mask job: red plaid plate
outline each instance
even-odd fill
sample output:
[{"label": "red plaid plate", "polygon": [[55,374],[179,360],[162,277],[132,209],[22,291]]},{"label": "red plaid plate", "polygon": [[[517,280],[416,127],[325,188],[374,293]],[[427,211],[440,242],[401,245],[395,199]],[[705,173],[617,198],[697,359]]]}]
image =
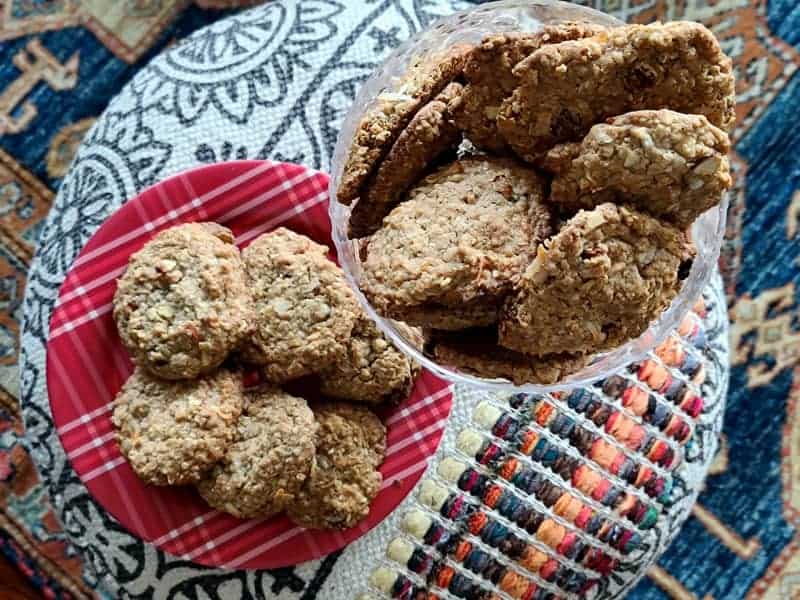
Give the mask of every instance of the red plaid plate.
[{"label": "red plaid plate", "polygon": [[206,565],[233,568],[275,568],[318,558],[345,546],[381,522],[413,488],[439,443],[452,400],[449,384],[425,371],[406,402],[382,415],[388,431],[386,459],[381,467],[384,483],[367,519],[345,532],[306,531],[282,516],[261,520],[240,520],[209,508],[192,488],[148,486],[141,482],[118,451],[110,418],[109,405],[133,367],[118,337],[110,308],[118,277],[123,273],[129,256],[160,230],[182,222],[214,220],[232,229],[241,248],[263,233],[283,225],[332,247],[327,209],[328,176],[295,164],[260,161],[239,161],[208,166],[182,173],[145,190],[110,217],[84,247],[63,283],[51,321],[47,357],[47,379],[50,403],[58,433],[74,469],[98,502],[130,531],[168,553]]}]

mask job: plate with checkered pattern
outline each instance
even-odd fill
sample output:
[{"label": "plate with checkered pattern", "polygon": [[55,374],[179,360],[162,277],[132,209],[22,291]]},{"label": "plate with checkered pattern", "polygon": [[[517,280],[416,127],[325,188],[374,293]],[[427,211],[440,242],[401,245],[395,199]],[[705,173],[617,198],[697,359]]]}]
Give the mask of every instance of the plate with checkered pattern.
[{"label": "plate with checkered pattern", "polygon": [[366,520],[343,532],[313,531],[296,526],[283,515],[261,520],[241,520],[208,507],[193,488],[148,486],[138,478],[118,450],[111,421],[111,402],[134,368],[117,334],[112,314],[112,301],[118,277],[124,272],[129,257],[161,230],[188,221],[214,221],[231,228],[241,249],[261,234],[284,226],[332,248],[327,207],[328,175],[299,165],[266,161],[236,161],[206,166],[181,173],[152,186],[122,206],[99,229],[76,258],[62,286],[51,321],[47,353],[47,374],[50,402],[58,434],[73,467],[96,500],[133,534],[178,557],[205,565],[229,568],[278,568],[317,558],[346,546],[381,522],[412,490],[439,445],[452,402],[450,384],[423,370],[408,400],[380,414],[387,427],[387,455],[381,467],[384,482]]}]

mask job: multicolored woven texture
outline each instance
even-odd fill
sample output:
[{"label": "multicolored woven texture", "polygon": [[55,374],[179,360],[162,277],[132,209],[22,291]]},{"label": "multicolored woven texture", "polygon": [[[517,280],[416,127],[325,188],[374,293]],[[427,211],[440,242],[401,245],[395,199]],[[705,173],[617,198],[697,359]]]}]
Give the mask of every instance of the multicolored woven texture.
[{"label": "multicolored woven texture", "polygon": [[[687,599],[796,598],[800,593],[800,422],[796,410],[800,389],[800,337],[798,300],[800,232],[800,137],[795,121],[800,105],[800,9],[790,0],[723,0],[710,2],[602,0],[590,3],[634,23],[685,18],[702,21],[714,29],[737,68],[739,103],[734,162],[737,179],[723,264],[731,315],[733,365],[722,447],[699,501],[678,539],[630,597]],[[41,225],[80,141],[117,91],[156,53],[246,2],[215,0],[135,0],[120,3],[102,0],[9,0],[0,5],[0,369],[0,549],[49,597],[92,598],[93,582],[84,580],[84,560],[102,561],[102,557],[79,557],[68,545],[24,443],[19,408],[18,360],[22,294]],[[371,20],[363,23],[379,52],[398,43],[399,24],[380,17],[397,2],[374,0],[366,3]],[[312,598],[326,576],[324,567],[310,576],[293,568],[273,573],[268,588],[275,595],[287,590]],[[625,422],[611,425],[610,433],[626,444],[646,446],[638,429]],[[237,158],[239,147],[198,148],[198,161]],[[334,27],[340,2],[315,0],[304,4],[324,12]],[[684,432],[678,412],[664,429],[679,443]],[[644,499],[630,514],[638,528],[649,519]],[[219,98],[192,99],[197,112]],[[669,462],[668,447],[654,453],[651,460]],[[140,169],[146,173],[152,152],[142,151]],[[147,140],[128,140],[128,148],[146,148]],[[614,538],[623,548],[634,539],[632,534]],[[576,398],[569,410],[583,412],[587,408]],[[454,550],[463,561],[471,554],[464,546]],[[66,231],[75,215],[62,214]],[[285,156],[309,164],[313,157]],[[86,195],[92,193],[92,181],[84,181]],[[414,3],[421,14],[429,2]]]}]

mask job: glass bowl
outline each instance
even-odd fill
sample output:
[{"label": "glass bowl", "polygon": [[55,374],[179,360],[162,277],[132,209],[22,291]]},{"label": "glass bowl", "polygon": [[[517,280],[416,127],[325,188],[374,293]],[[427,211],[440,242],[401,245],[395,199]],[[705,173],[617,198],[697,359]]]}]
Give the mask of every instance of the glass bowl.
[{"label": "glass bowl", "polygon": [[427,53],[438,52],[460,42],[477,43],[489,34],[516,31],[534,32],[546,25],[566,21],[582,21],[613,27],[624,24],[616,18],[592,9],[556,0],[504,0],[485,4],[442,18],[398,47],[372,74],[361,88],[344,120],[333,155],[331,167],[329,214],[331,218],[333,238],[341,265],[360,302],[384,333],[404,352],[438,375],[457,383],[463,383],[490,391],[510,391],[540,393],[579,387],[605,377],[642,358],[676,328],[708,283],[715,269],[725,228],[727,200],[703,214],[693,225],[691,234],[699,252],[688,277],[679,293],[668,308],[638,337],[610,351],[597,354],[587,366],[555,383],[516,385],[507,380],[481,378],[441,363],[418,350],[393,320],[381,317],[359,289],[360,261],[357,243],[347,237],[350,207],[337,202],[336,193],[352,138],[363,115],[373,108],[379,95],[388,93],[397,94],[398,81],[414,58]]}]

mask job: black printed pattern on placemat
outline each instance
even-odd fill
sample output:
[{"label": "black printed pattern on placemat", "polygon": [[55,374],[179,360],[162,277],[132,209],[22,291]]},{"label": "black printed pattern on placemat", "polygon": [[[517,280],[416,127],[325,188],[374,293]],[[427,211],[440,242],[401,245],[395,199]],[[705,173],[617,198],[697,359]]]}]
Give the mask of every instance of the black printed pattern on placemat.
[{"label": "black printed pattern on placemat", "polygon": [[328,0],[277,0],[219,22],[188,37],[140,71],[91,129],[60,189],[54,207],[46,221],[26,291],[21,360],[23,411],[29,448],[40,469],[69,540],[86,559],[86,581],[111,598],[242,599],[321,599],[320,592],[337,568],[338,552],[318,561],[276,571],[229,571],[203,567],[165,554],[128,533],[95,502],[72,469],[61,448],[48,405],[44,369],[48,323],[61,281],[82,246],[113,210],[147,186],[171,174],[199,164],[239,158],[263,158],[301,162],[319,170],[328,168],[339,125],[361,84],[392,48],[435,19],[469,3],[456,0],[372,0],[362,3]]}]

